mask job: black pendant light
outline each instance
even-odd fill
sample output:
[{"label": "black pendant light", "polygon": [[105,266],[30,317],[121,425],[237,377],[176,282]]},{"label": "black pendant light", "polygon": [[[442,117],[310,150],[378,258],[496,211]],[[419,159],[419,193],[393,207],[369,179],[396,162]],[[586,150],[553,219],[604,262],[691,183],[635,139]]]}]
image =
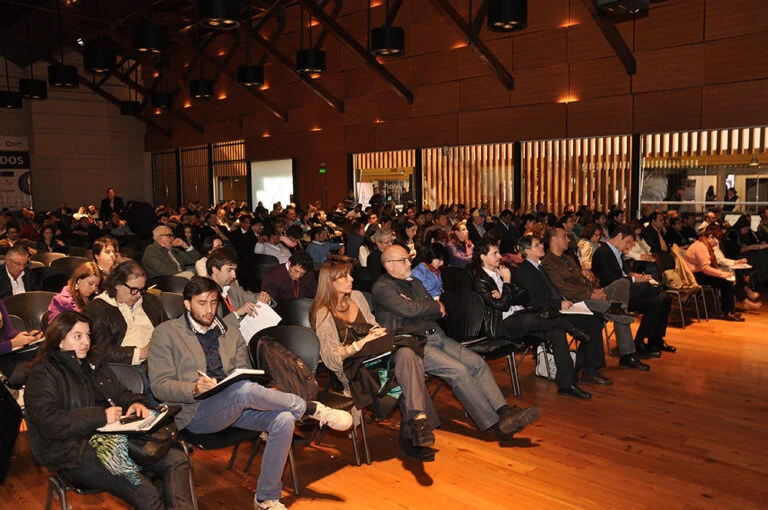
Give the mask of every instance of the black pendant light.
[{"label": "black pendant light", "polygon": [[497,32],[509,32],[521,30],[527,28],[527,0],[488,0],[488,5],[487,26],[489,30]]},{"label": "black pendant light", "polygon": [[[199,99],[207,102],[213,95],[214,84],[212,80],[204,78],[204,60],[201,55],[199,55],[200,67],[200,78],[198,79],[190,80],[190,96],[195,99]],[[203,49],[202,45],[198,44],[198,52],[202,53]]]},{"label": "black pendant light", "polygon": [[151,95],[151,103],[153,107],[157,108],[168,109],[172,108],[173,98],[172,93],[164,90],[162,91],[153,91]]},{"label": "black pendant light", "polygon": [[[121,115],[128,116],[140,116],[143,110],[142,103],[138,101],[138,92],[135,92],[134,99],[131,99],[131,89],[132,88],[128,87],[128,100],[120,101],[120,111]],[[134,71],[135,75],[134,79],[138,84],[138,72]]]},{"label": "black pendant light", "polygon": [[169,33],[166,27],[158,25],[152,23],[152,1],[148,0],[148,20],[135,25],[132,30],[132,41],[134,49],[140,53],[145,54],[158,54],[168,49],[169,45]]},{"label": "black pendant light", "polygon": [[312,48],[312,14],[309,15],[309,48],[304,49],[303,42],[304,11],[302,6],[301,13],[300,40],[300,48],[297,52],[296,59],[296,71],[300,73],[309,74],[316,74],[323,73],[326,69],[326,53],[319,49]]},{"label": "black pendant light", "polygon": [[101,73],[114,70],[116,66],[117,52],[113,49],[109,47],[103,39],[97,39],[86,44],[83,51],[84,69],[90,72]]},{"label": "black pendant light", "polygon": [[61,12],[61,0],[57,1],[57,13],[61,63],[48,66],[48,82],[51,87],[70,88],[77,87],[79,81],[77,68],[73,66],[64,64],[64,59],[62,37]]},{"label": "black pendant light", "polygon": [[252,25],[249,15],[249,23],[248,32],[246,36],[245,51],[245,65],[239,66],[237,70],[237,83],[246,87],[261,87],[264,83],[264,70],[263,66],[259,66],[251,65],[250,61],[251,49],[251,43],[250,45]]},{"label": "black pendant light", "polygon": [[[376,55],[385,57],[390,56],[399,56],[404,54],[405,50],[405,31],[402,27],[391,26],[391,22],[385,22],[384,26],[373,29],[370,34],[370,51]],[[389,0],[385,1],[385,11],[388,18],[390,13]],[[368,12],[369,25],[370,23],[370,3],[369,1]]]},{"label": "black pendant light", "polygon": [[3,38],[4,60],[5,66],[6,86],[7,90],[0,91],[0,107],[14,109],[19,109],[23,107],[22,96],[20,92],[12,91],[10,85],[10,79],[8,65],[7,47]]},{"label": "black pendant light", "polygon": [[31,50],[31,44],[30,29],[28,19],[25,12],[25,20],[27,39],[27,45],[29,61],[30,77],[19,80],[19,90],[24,98],[33,99],[47,99],[47,85],[45,81],[36,79],[34,77],[34,65],[32,61]]},{"label": "black pendant light", "polygon": [[240,0],[198,0],[198,19],[201,24],[208,28],[222,30],[231,30],[239,26],[240,10]]}]

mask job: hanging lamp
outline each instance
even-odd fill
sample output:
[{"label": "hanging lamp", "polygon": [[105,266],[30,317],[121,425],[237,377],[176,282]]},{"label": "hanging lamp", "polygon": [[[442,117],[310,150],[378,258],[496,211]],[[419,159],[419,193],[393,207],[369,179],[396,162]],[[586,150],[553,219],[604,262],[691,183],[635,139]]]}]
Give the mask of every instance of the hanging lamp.
[{"label": "hanging lamp", "polygon": [[19,81],[19,90],[24,98],[33,99],[47,99],[47,85],[45,81],[34,78],[34,63],[32,62],[31,49],[31,43],[30,30],[27,16],[25,12],[25,20],[27,39],[28,58],[30,62],[29,66],[30,70],[30,77],[21,79]]},{"label": "hanging lamp", "polygon": [[309,47],[304,49],[303,44],[304,10],[302,6],[301,11],[300,40],[300,48],[297,52],[296,59],[296,71],[305,74],[316,74],[323,73],[326,69],[326,53],[319,49],[312,48],[312,14],[309,15]]},{"label": "hanging lamp", "polygon": [[73,66],[64,64],[64,58],[62,36],[61,11],[61,0],[57,1],[57,16],[60,53],[60,64],[49,65],[47,69],[48,73],[48,82],[50,86],[64,88],[73,88],[78,86],[79,77],[77,68]]},{"label": "hanging lamp", "polygon": [[488,0],[488,5],[487,26],[489,30],[497,32],[509,32],[521,30],[527,27],[527,0]]},{"label": "hanging lamp", "polygon": [[237,83],[246,87],[261,87],[264,83],[264,67],[262,66],[251,65],[250,61],[251,49],[251,43],[250,45],[252,25],[249,15],[249,21],[248,32],[246,36],[245,49],[245,65],[239,66],[237,70]]}]

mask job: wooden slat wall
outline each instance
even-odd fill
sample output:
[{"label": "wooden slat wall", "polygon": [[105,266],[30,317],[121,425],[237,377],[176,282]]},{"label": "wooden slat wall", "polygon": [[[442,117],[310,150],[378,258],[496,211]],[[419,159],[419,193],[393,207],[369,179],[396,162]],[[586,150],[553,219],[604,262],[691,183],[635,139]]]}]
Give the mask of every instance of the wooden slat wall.
[{"label": "wooden slat wall", "polygon": [[359,170],[385,168],[415,168],[416,150],[399,150],[397,151],[391,151],[356,154],[353,155],[353,164],[354,168]]},{"label": "wooden slat wall", "polygon": [[522,199],[528,210],[540,202],[544,203],[549,211],[557,215],[561,213],[566,205],[588,205],[597,210],[606,210],[613,204],[626,211],[629,206],[631,178],[631,136],[613,136],[522,142]]},{"label": "wooden slat wall", "polygon": [[198,147],[183,149],[180,151],[181,165],[181,170],[183,185],[183,202],[190,202],[200,201],[201,204],[208,205],[210,201],[210,195],[209,191],[211,185],[208,172],[208,149],[206,145]]},{"label": "wooden slat wall", "polygon": [[247,176],[247,165],[245,157],[245,144],[244,140],[216,144],[213,145],[213,168],[215,177],[234,176]]},{"label": "wooden slat wall", "polygon": [[513,143],[502,143],[451,147],[433,147],[422,150],[423,165],[423,202],[427,208],[434,209],[443,204],[462,203],[469,207],[485,205],[489,208],[492,214],[497,214],[504,209],[513,207]]},{"label": "wooden slat wall", "polygon": [[748,155],[754,152],[759,154],[768,151],[768,126],[715,130],[708,130],[644,135],[642,139],[643,143],[641,151],[644,158],[695,157],[733,155]]},{"label": "wooden slat wall", "polygon": [[153,184],[155,205],[166,204],[174,207],[178,207],[177,198],[176,160],[175,151],[168,152],[159,152],[153,154]]}]

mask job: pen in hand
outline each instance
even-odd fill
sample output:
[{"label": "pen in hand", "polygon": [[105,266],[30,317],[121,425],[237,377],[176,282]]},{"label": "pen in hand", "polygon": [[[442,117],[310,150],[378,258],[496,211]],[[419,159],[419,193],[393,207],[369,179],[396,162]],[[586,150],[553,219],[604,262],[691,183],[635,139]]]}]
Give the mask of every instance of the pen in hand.
[{"label": "pen in hand", "polygon": [[207,378],[205,379],[214,380],[204,372],[200,370],[197,370],[197,374],[201,376]]}]

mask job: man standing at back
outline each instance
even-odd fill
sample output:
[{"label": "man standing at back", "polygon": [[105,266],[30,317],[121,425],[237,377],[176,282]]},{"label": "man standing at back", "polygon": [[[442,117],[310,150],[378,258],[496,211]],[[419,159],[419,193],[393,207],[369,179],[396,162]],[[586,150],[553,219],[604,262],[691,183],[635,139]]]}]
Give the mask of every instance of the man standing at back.
[{"label": "man standing at back", "polygon": [[110,187],[106,191],[107,196],[102,200],[99,211],[99,219],[102,221],[109,221],[113,213],[117,213],[121,219],[124,218],[125,210],[125,206],[122,198],[117,196],[116,197],[115,189]]},{"label": "man standing at back", "polygon": [[408,252],[400,246],[395,245],[386,249],[382,255],[382,263],[386,272],[374,284],[372,289],[377,321],[390,332],[400,331],[425,335],[427,339],[424,355],[424,372],[443,379],[451,385],[454,393],[478,428],[483,431],[493,428],[502,442],[522,430],[538,418],[539,410],[535,405],[525,409],[508,406],[487,364],[480,356],[464,347],[446,335],[435,321],[445,316],[445,308],[442,302],[433,299],[419,280],[410,277],[411,267]]}]

